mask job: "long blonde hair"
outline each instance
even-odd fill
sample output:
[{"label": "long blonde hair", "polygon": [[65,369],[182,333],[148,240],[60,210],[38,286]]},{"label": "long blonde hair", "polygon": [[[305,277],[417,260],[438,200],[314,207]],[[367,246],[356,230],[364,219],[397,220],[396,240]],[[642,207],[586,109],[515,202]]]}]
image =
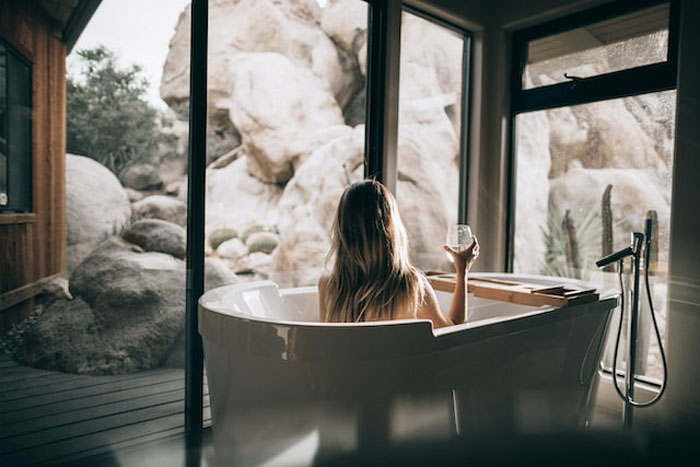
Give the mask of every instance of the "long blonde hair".
[{"label": "long blonde hair", "polygon": [[394,319],[400,310],[415,310],[423,299],[425,281],[422,273],[412,266],[409,261],[407,234],[399,215],[396,200],[386,187],[377,181],[367,180],[349,185],[340,200],[331,235],[332,241],[329,257],[335,260],[326,288],[326,320],[333,322],[350,322]]}]

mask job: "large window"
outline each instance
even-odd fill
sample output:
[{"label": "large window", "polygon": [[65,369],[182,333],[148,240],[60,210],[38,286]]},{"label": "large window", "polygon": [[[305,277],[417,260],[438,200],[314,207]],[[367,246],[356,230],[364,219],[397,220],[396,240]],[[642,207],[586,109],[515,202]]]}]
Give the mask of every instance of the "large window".
[{"label": "large window", "polygon": [[32,156],[31,143],[32,108],[31,103],[31,90],[32,76],[30,64],[0,40],[0,212],[22,212],[31,211],[31,160]]},{"label": "large window", "polygon": [[208,157],[205,230],[208,256],[221,260],[242,279],[270,279],[282,286],[315,285],[324,268],[330,244],[330,233],[338,202],[345,187],[364,176],[365,110],[368,4],[360,0],[347,2],[310,2],[306,11],[299,6],[261,2],[242,2],[234,6],[209,5],[208,90]]},{"label": "large window", "polygon": [[402,15],[399,90],[399,116],[397,162],[398,176],[396,192],[402,218],[407,227],[411,248],[411,257],[416,266],[425,270],[451,270],[452,266],[447,261],[441,246],[448,226],[465,218],[465,198],[460,190],[466,186],[466,157],[467,71],[469,63],[469,34],[465,31],[414,10],[404,10]]},{"label": "large window", "polygon": [[[523,32],[515,36],[514,49],[518,55],[513,80],[514,133],[513,146],[513,202],[511,214],[511,265],[514,271],[576,278],[594,282],[604,288],[617,288],[617,278],[613,270],[601,271],[594,265],[597,259],[629,244],[631,231],[644,232],[645,218],[652,217],[654,224],[650,270],[655,309],[663,331],[665,322],[675,117],[675,54],[674,3],[644,2],[641,9],[610,11],[603,7]],[[637,363],[638,373],[659,378],[662,372],[649,315],[643,302],[639,354],[645,358]]]}]

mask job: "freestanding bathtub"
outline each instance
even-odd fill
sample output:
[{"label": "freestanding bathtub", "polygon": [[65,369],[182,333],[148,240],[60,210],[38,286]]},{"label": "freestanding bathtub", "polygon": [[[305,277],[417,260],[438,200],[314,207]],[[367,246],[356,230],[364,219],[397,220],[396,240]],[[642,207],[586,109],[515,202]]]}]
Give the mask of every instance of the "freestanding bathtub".
[{"label": "freestanding bathtub", "polygon": [[[448,438],[457,434],[572,429],[588,425],[598,382],[598,367],[611,311],[618,304],[615,293],[602,293],[598,301],[564,308],[534,307],[494,301],[469,296],[468,323],[435,330],[427,320],[404,320],[374,323],[340,324],[319,322],[316,286],[281,290],[270,280],[227,285],[204,294],[199,300],[199,330],[202,334],[211,408],[215,455],[244,465],[259,464],[302,439],[315,435],[317,459],[325,452],[336,453],[414,439]],[[546,285],[571,281],[533,276],[474,274],[471,276],[521,280]],[[437,292],[442,310],[449,309],[450,293]]]}]

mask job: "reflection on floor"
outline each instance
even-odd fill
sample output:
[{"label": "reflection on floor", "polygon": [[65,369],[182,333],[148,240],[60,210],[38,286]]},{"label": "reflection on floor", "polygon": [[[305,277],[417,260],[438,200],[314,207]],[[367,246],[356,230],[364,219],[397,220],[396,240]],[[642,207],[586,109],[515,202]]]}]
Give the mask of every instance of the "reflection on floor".
[{"label": "reflection on floor", "polygon": [[[211,428],[204,429],[200,447],[187,446],[183,435],[130,447],[118,449],[72,463],[71,466],[110,467],[124,466],[135,467],[167,466],[172,467],[184,466],[191,467],[226,467],[233,464],[216,456],[214,451]],[[319,434],[315,432],[290,448],[272,458],[257,467],[309,466],[314,463]],[[264,440],[261,440],[260,449],[264,450]]]},{"label": "reflection on floor", "polygon": [[[110,376],[75,375],[23,367],[6,355],[0,355],[0,466],[19,466],[39,463],[56,465],[164,439],[181,438],[183,433],[184,371],[180,369],[160,369],[124,375]],[[210,425],[208,390],[205,384],[205,425]]]},{"label": "reflection on floor", "polygon": [[[219,466],[228,464],[215,457],[211,429],[205,429],[201,445],[194,448],[186,446],[183,429],[184,370],[162,369],[127,375],[93,377],[33,369],[21,366],[6,356],[0,356],[0,466],[47,465],[124,466],[184,465]],[[558,441],[567,448],[560,451],[561,459],[572,446],[590,448],[603,446],[618,457],[622,453],[636,459],[642,455],[619,429],[619,414],[607,413],[599,408],[594,415],[592,430],[586,434],[575,434]],[[372,459],[376,453],[347,452],[325,459],[318,459],[319,434],[315,431],[282,452],[272,451],[264,466],[326,464],[331,465],[352,465]],[[439,445],[442,453],[464,461],[464,455],[456,440],[430,441],[431,436],[421,435],[420,439],[428,453]],[[520,438],[508,441],[519,450],[529,453],[531,460],[541,453],[527,451],[523,446],[541,445],[544,451],[551,452],[552,435],[541,438]],[[501,448],[488,449],[491,439],[486,438],[478,443],[462,441],[470,446],[473,460],[488,452],[500,452]],[[207,394],[205,400],[205,426],[211,425]],[[412,458],[401,455],[395,459],[398,466]],[[260,449],[265,450],[266,440],[260,439]],[[404,448],[412,446],[415,442],[404,443]],[[606,444],[614,440],[614,449]],[[504,462],[515,458],[506,456]]]}]

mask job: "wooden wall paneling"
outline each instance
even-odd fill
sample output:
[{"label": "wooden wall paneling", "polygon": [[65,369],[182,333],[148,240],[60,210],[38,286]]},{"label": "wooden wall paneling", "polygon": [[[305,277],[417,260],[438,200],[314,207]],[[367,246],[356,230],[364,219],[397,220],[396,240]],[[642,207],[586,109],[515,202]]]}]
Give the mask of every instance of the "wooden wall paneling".
[{"label": "wooden wall paneling", "polygon": [[41,27],[36,29],[36,41],[35,60],[33,66],[33,197],[34,212],[37,216],[37,229],[35,250],[34,267],[37,277],[41,277],[46,272],[45,259],[48,214],[47,209],[47,198],[50,194],[47,189],[50,166],[46,164],[49,156],[49,136],[50,124],[49,101],[51,92],[48,79],[49,39],[46,29]]},{"label": "wooden wall paneling", "polygon": [[0,262],[3,266],[0,270],[0,293],[6,292],[32,282],[33,272],[31,267],[32,255],[33,243],[32,245],[34,224],[15,224],[13,225],[4,225],[0,226]]},{"label": "wooden wall paneling", "polygon": [[[65,109],[66,101],[65,74],[66,47],[64,43],[53,35],[53,27],[48,17],[38,3],[0,0],[0,36],[32,63],[32,176],[33,214],[16,215],[12,214],[6,215],[0,225],[0,296],[11,297],[14,290],[34,290],[41,280],[64,271],[66,251],[65,192]],[[13,323],[27,315],[34,301],[30,299],[16,305],[7,302],[6,310],[0,309],[0,333],[6,332]],[[31,222],[24,218],[30,216]]]},{"label": "wooden wall paneling", "polygon": [[50,189],[49,191],[47,211],[48,215],[46,255],[48,268],[43,273],[44,277],[65,270],[66,240],[65,191],[66,93],[65,78],[66,74],[65,63],[66,48],[64,43],[50,35],[49,40],[49,87],[51,93],[49,113],[50,117],[49,163],[50,169],[47,174]]}]

